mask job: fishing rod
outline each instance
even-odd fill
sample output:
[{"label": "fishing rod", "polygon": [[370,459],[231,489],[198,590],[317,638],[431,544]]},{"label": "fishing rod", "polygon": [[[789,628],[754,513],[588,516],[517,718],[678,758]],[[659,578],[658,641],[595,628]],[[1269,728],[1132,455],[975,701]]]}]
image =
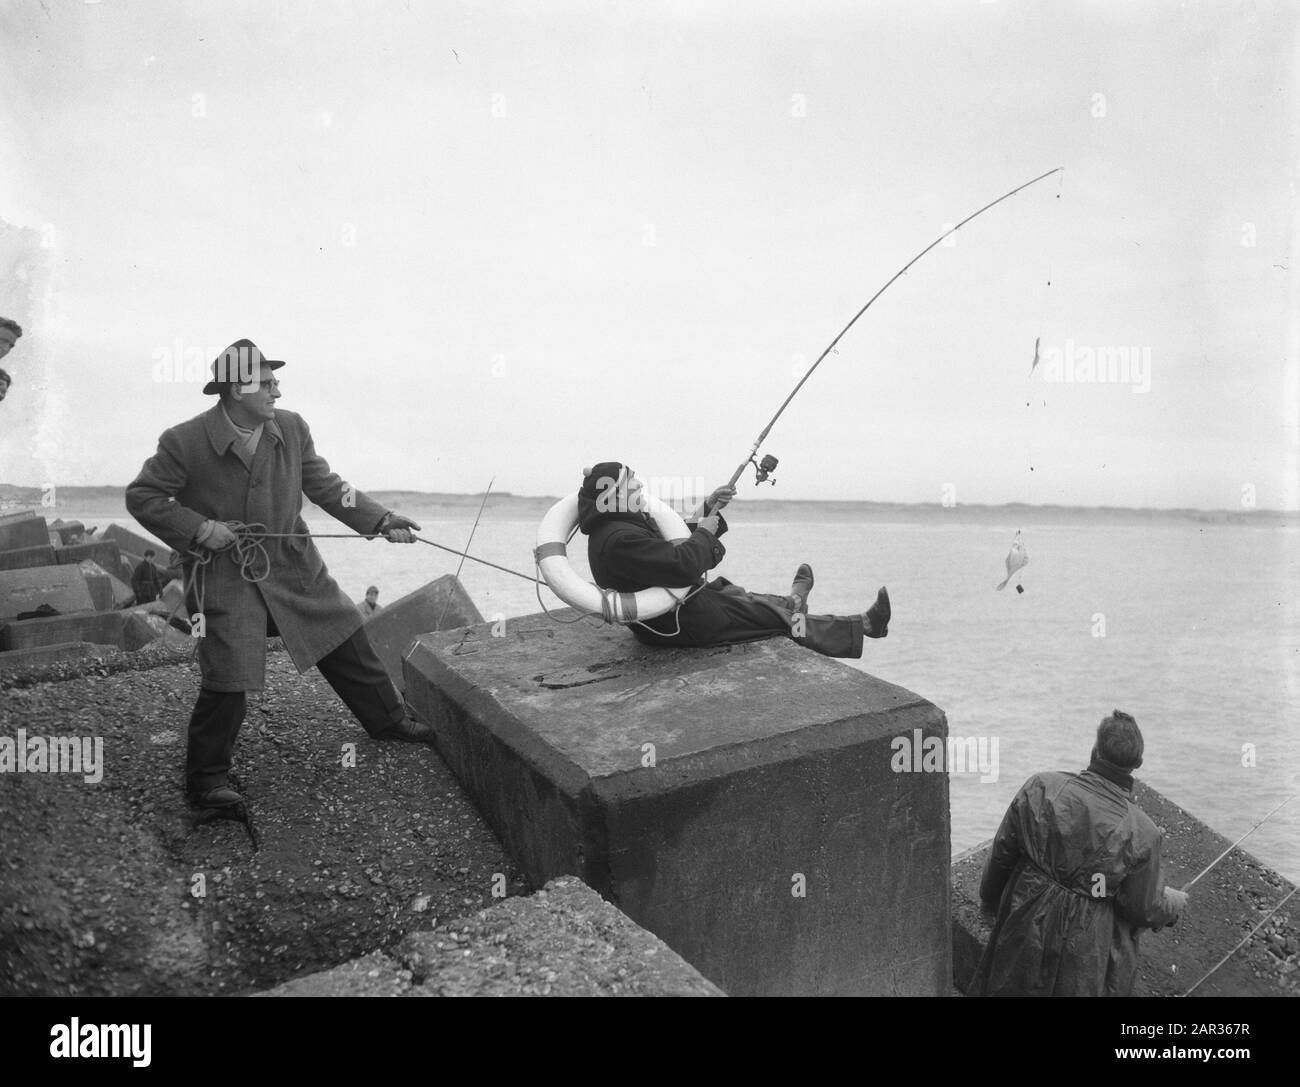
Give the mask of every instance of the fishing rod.
[{"label": "fishing rod", "polygon": [[[454,575],[458,583],[466,556],[469,550],[488,498],[495,481],[495,477],[493,477],[484,493],[482,501],[469,535],[468,539]],[[436,630],[442,629],[442,622],[451,603],[452,597],[449,592],[434,628]]]},{"label": "fishing rod", "polygon": [[727,485],[733,487],[749,465],[754,464],[756,471],[756,485],[769,480],[779,463],[776,457],[766,454],[759,463],[754,458],[765,439],[786,408],[825,358],[834,350],[842,338],[886,290],[932,249],[969,222],[1003,201],[1044,179],[1065,169],[1059,166],[1017,187],[968,216],[923,249],[888,280],[866,303],[831,342],[799,381],[755,441],[747,458],[739,464]]},{"label": "fishing rod", "polygon": [[1291,891],[1262,919],[1251,930],[1235,947],[1193,985],[1180,996],[1187,997],[1230,959],[1276,914],[1283,908],[1299,888],[1293,887]]},{"label": "fishing rod", "polygon": [[1204,869],[1183,887],[1181,891],[1185,892],[1205,875],[1255,831],[1293,799],[1300,795],[1299,791],[1286,798],[1255,824],[1244,834],[1220,854]]}]

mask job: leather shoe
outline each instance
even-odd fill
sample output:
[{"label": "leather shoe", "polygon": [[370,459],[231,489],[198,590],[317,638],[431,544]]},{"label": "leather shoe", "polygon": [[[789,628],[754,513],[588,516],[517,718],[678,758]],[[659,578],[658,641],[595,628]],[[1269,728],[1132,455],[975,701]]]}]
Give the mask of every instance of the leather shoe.
[{"label": "leather shoe", "polygon": [[201,791],[197,791],[191,794],[191,802],[196,807],[206,809],[218,809],[235,808],[244,803],[244,797],[228,784],[223,784]]},{"label": "leather shoe", "polygon": [[402,720],[377,733],[373,734],[374,739],[382,741],[400,741],[414,743],[432,743],[434,739],[434,732],[431,726],[404,716]]},{"label": "leather shoe", "polygon": [[872,638],[885,638],[888,633],[888,624],[892,615],[888,592],[885,587],[880,587],[876,601],[864,615],[864,621],[866,628],[866,636]]}]

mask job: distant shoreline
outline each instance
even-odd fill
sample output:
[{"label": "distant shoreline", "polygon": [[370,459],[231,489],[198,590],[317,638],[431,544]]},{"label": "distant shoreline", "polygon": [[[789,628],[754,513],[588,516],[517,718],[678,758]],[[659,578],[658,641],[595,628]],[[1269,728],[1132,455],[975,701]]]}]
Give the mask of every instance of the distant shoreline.
[{"label": "distant shoreline", "polygon": [[[891,516],[913,519],[957,520],[972,517],[982,520],[1020,518],[1027,523],[1054,518],[1087,518],[1095,520],[1179,520],[1205,524],[1269,526],[1300,526],[1300,510],[1255,509],[1247,510],[1105,506],[1074,506],[1015,503],[996,505],[959,503],[947,508],[939,503],[910,503],[855,500],[750,498],[743,490],[736,502],[751,515],[818,517],[833,519],[864,517],[875,519]],[[54,506],[42,506],[42,489],[0,483],[0,515],[31,507],[57,517],[61,511],[119,517],[125,509],[124,487],[84,486],[59,488]],[[470,494],[371,489],[365,492],[388,507],[403,510],[465,507],[475,513],[483,497],[482,492]],[[486,508],[535,516],[557,501],[559,496],[524,496],[503,492],[492,492]]]}]

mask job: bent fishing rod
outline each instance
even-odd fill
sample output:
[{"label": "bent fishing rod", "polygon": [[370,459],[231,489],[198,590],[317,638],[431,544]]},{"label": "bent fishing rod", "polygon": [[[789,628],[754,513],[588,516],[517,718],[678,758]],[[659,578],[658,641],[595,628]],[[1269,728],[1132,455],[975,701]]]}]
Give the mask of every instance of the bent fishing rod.
[{"label": "bent fishing rod", "polygon": [[769,454],[764,456],[760,462],[755,461],[756,454],[775,424],[791,402],[821,363],[836,347],[840,341],[871,306],[886,290],[924,256],[948,237],[985,212],[1034,184],[1062,171],[1065,167],[1057,167],[1013,189],[967,217],[933,241],[901,268],[874,294],[830,343],[799,381],[755,441],[747,458],[739,464],[727,485],[733,487],[749,465],[754,464],[756,471],[756,484],[768,481],[778,464],[778,459]]}]

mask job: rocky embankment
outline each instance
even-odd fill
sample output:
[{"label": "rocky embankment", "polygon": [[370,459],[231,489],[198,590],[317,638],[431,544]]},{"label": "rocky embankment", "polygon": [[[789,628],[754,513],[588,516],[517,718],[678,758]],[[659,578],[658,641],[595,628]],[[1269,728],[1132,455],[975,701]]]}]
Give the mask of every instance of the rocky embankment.
[{"label": "rocky embankment", "polygon": [[0,679],[0,736],[102,738],[102,780],[90,784],[85,774],[8,772],[0,776],[0,993],[6,995],[217,994],[266,988],[397,944],[407,934],[443,925],[529,888],[431,747],[370,741],[317,672],[299,676],[284,652],[268,653],[268,691],[251,699],[235,760],[261,845],[256,852],[244,825],[230,821],[192,827],[182,790],[185,726],[197,689],[197,670],[182,653],[160,644],[131,655],[107,649],[99,658],[58,664]]}]

